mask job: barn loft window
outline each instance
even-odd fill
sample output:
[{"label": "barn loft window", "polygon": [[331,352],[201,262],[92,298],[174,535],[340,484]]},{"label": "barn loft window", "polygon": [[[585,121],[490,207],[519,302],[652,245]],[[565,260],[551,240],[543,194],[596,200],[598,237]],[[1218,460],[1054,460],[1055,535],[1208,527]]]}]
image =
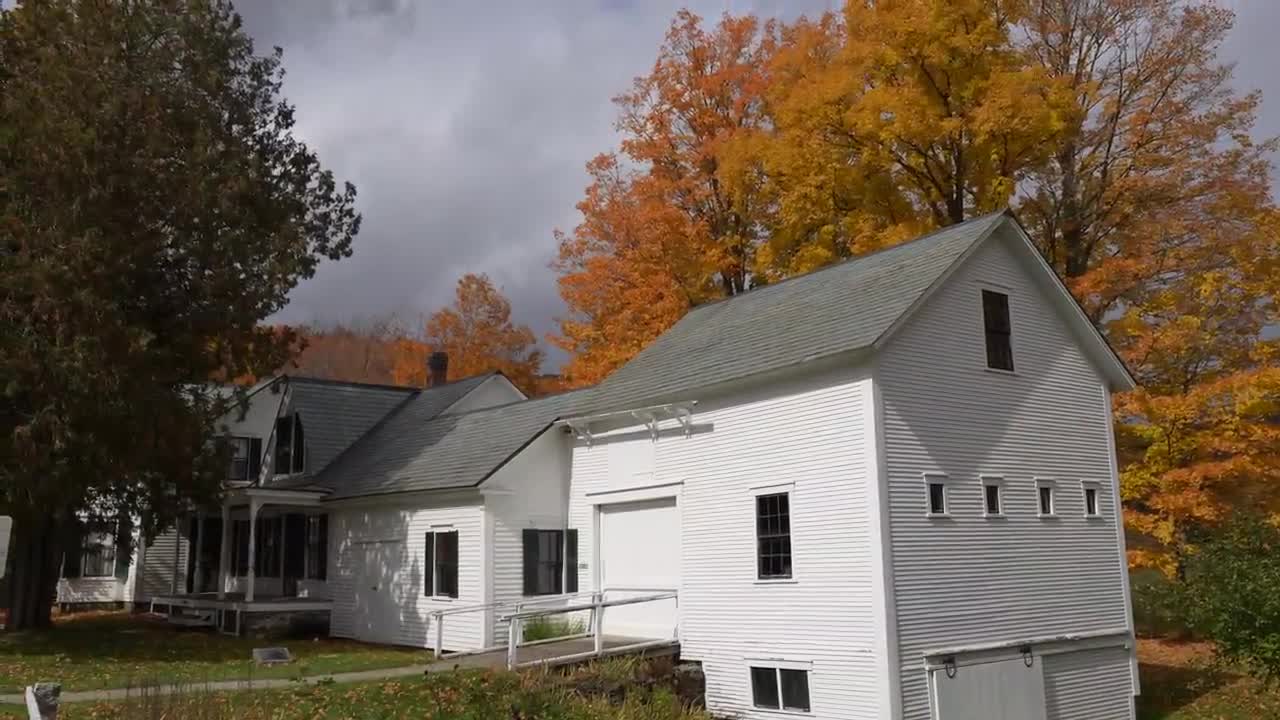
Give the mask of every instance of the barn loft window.
[{"label": "barn loft window", "polygon": [[542,595],[552,595],[577,592],[577,552],[578,534],[576,529],[562,530],[548,530],[526,529],[522,533],[523,557],[523,594],[527,596]]},{"label": "barn loft window", "polygon": [[305,471],[305,441],[302,421],[298,413],[293,413],[287,416],[278,418],[276,422],[275,435],[274,474],[280,475],[291,474],[299,474]]},{"label": "barn loft window", "polygon": [[1011,325],[1008,298],[1008,294],[983,289],[982,297],[987,363],[988,368],[1007,371],[1014,371],[1011,344]]},{"label": "barn loft window", "polygon": [[991,517],[997,517],[1002,515],[1004,511],[1002,491],[1002,480],[998,477],[983,477],[982,480],[984,511],[984,515]]},{"label": "barn loft window", "polygon": [[1037,483],[1038,514],[1042,517],[1050,517],[1054,515],[1055,507],[1054,489],[1053,485],[1047,482],[1042,481]]},{"label": "barn loft window", "polygon": [[1087,483],[1083,485],[1084,513],[1086,517],[1099,517],[1098,496],[1098,489],[1096,485]]},{"label": "barn loft window", "polygon": [[947,479],[945,475],[931,474],[924,475],[927,495],[927,501],[926,515],[932,517],[945,517],[949,512],[947,493]]},{"label": "barn loft window", "polygon": [[809,694],[808,671],[800,669],[752,666],[750,670],[753,704],[759,708],[806,712],[811,710]]},{"label": "barn loft window", "polygon": [[788,579],[792,577],[792,559],[789,508],[789,492],[760,495],[756,497],[757,555],[758,579]]},{"label": "barn loft window", "polygon": [[425,559],[426,571],[424,581],[424,593],[429,597],[459,598],[458,585],[459,551],[458,534],[457,530],[429,532],[425,534]]}]

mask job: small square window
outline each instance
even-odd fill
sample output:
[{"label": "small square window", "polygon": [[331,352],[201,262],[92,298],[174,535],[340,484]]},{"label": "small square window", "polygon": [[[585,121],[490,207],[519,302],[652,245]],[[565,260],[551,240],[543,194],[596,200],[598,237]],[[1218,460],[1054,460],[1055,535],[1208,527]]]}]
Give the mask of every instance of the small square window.
[{"label": "small square window", "polygon": [[1099,515],[1098,504],[1098,489],[1093,486],[1085,485],[1083,491],[1084,499],[1085,515],[1089,517],[1095,517]]},{"label": "small square window", "polygon": [[945,515],[947,511],[946,502],[946,482],[931,480],[927,483],[928,489],[928,507],[930,515]]},{"label": "small square window", "polygon": [[989,516],[996,516],[1002,514],[1001,489],[998,483],[990,482],[983,485],[984,497],[984,504],[985,514]]},{"label": "small square window", "polygon": [[1039,515],[1044,516],[1052,516],[1054,513],[1054,495],[1052,485],[1042,483],[1037,486],[1038,505]]},{"label": "small square window", "polygon": [[799,669],[751,666],[750,671],[753,703],[757,708],[778,709],[800,712],[810,712],[811,708],[809,692],[808,671]]}]

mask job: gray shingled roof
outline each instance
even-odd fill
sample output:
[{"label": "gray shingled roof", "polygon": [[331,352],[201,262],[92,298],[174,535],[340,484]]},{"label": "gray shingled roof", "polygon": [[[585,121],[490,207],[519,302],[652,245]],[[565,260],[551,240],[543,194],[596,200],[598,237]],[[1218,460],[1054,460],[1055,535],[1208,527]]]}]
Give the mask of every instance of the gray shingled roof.
[{"label": "gray shingled roof", "polygon": [[421,391],[415,388],[356,384],[302,377],[290,377],[290,410],[298,412],[302,420],[306,439],[307,455],[306,469],[308,476],[318,475],[335,458],[398,406]]},{"label": "gray shingled roof", "polygon": [[557,418],[574,412],[586,393],[577,391],[458,414],[429,418],[417,407],[421,398],[415,399],[378,426],[315,481],[312,487],[331,491],[330,499],[410,491],[473,487],[479,484],[527,444],[548,428]]},{"label": "gray shingled roof", "polygon": [[978,217],[888,249],[860,257],[691,310],[679,322],[597,386],[594,396],[581,413],[603,412],[682,398],[691,391],[828,356],[870,347],[966,251],[1009,216],[1002,212]]}]

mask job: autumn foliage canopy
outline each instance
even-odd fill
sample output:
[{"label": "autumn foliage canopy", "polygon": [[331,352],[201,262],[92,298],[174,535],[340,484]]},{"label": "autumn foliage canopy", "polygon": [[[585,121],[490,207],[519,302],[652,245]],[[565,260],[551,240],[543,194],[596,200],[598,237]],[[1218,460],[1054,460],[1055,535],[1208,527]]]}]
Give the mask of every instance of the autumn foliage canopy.
[{"label": "autumn foliage canopy", "polygon": [[1277,292],[1280,287],[1280,219],[1271,197],[1268,159],[1277,143],[1252,136],[1261,96],[1233,91],[1230,68],[1216,54],[1234,16],[1218,5],[1196,0],[1046,0],[852,0],[839,12],[785,23],[726,15],[712,26],[688,11],[676,15],[651,71],[615,99],[621,146],[591,161],[580,226],[559,235],[559,290],[569,309],[552,341],[571,356],[564,374],[574,384],[592,384],[620,366],[696,304],[801,273],[1008,205],[1142,384],[1140,389],[1115,399],[1126,521],[1147,540],[1132,552],[1132,561],[1176,572],[1197,532],[1242,505],[1280,513],[1280,370],[1276,363]]}]

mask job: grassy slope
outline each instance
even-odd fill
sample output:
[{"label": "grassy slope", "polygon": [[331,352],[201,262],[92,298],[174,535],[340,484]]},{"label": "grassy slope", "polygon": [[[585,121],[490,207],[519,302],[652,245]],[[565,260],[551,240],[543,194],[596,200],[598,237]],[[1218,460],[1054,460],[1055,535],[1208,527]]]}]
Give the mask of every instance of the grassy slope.
[{"label": "grassy slope", "polygon": [[[0,633],[0,692],[14,692],[35,681],[60,680],[66,690],[113,688],[146,683],[194,682],[255,677],[292,677],[427,663],[427,652],[408,648],[391,648],[331,639],[301,639],[273,642],[252,638],[237,638],[206,631],[179,630],[162,622],[120,613],[97,613],[61,617],[50,631]],[[284,645],[298,659],[292,664],[267,668],[255,667],[250,658],[252,648],[273,644]]]},{"label": "grassy slope", "polygon": [[1138,702],[1138,720],[1257,720],[1280,717],[1280,688],[1267,688],[1255,681],[1239,674],[1215,670],[1212,665],[1212,647],[1208,644],[1143,639],[1139,641],[1139,657],[1141,664],[1142,695]]}]

